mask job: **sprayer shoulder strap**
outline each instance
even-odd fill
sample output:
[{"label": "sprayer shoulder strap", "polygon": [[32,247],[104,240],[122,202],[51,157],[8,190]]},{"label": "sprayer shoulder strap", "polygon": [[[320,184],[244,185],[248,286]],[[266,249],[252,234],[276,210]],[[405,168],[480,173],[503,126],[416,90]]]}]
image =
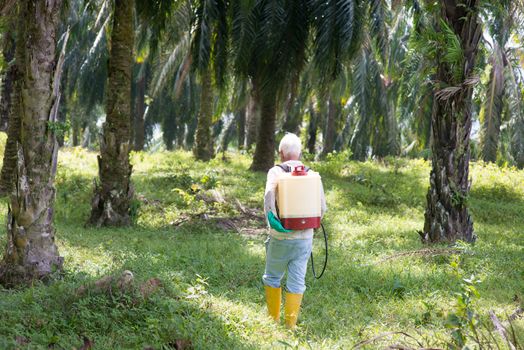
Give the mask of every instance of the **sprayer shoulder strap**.
[{"label": "sprayer shoulder strap", "polygon": [[[278,164],[277,166],[283,170],[284,172],[289,173],[292,171],[292,167],[286,164]],[[305,166],[306,173],[307,172],[311,169],[309,167]]]}]

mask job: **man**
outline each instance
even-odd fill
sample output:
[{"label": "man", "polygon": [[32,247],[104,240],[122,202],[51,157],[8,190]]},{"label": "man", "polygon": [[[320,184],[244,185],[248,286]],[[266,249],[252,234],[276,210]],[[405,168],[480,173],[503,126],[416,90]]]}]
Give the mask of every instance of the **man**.
[{"label": "man", "polygon": [[[269,226],[269,236],[266,242],[266,265],[263,280],[265,287],[266,299],[269,315],[278,323],[280,319],[281,291],[281,281],[287,269],[287,275],[285,303],[285,323],[287,328],[295,328],[305,287],[305,278],[308,262],[312,249],[313,229],[308,229],[296,231],[286,230],[279,221],[276,203],[277,182],[279,175],[285,172],[281,167],[275,166],[268,171],[264,202],[264,209]],[[283,166],[293,168],[303,164],[299,160],[301,153],[301,140],[294,134],[288,133],[282,139],[279,145],[279,154]],[[321,209],[323,215],[326,210],[324,193],[321,186]]]}]

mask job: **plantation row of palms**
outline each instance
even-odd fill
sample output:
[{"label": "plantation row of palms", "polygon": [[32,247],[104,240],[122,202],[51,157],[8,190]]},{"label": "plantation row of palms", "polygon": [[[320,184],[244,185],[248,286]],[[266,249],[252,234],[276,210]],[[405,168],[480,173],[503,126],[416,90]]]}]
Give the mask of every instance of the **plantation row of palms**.
[{"label": "plantation row of palms", "polygon": [[[436,2],[384,0],[232,1],[114,0],[58,0],[42,2],[3,0],[0,9],[5,23],[2,34],[4,60],[0,109],[4,128],[8,134],[1,179],[1,191],[10,195],[8,222],[9,243],[0,268],[0,278],[6,286],[47,276],[63,264],[55,245],[53,222],[54,181],[59,144],[99,146],[99,182],[95,184],[89,223],[98,226],[130,225],[130,202],[133,197],[129,151],[155,148],[157,124],[161,129],[166,149],[191,148],[197,160],[209,161],[219,148],[225,152],[230,145],[253,151],[252,171],[264,171],[274,165],[275,138],[287,131],[304,134],[308,152],[322,158],[335,151],[345,151],[356,160],[430,152],[432,161],[424,229],[420,232],[423,242],[476,240],[466,201],[470,190],[469,165],[472,154],[490,162],[499,161],[524,167],[524,49],[524,7],[521,0],[488,1],[478,0],[444,0]],[[469,137],[477,124],[481,130],[480,148]],[[95,131],[105,109],[105,118],[99,138]]]}]

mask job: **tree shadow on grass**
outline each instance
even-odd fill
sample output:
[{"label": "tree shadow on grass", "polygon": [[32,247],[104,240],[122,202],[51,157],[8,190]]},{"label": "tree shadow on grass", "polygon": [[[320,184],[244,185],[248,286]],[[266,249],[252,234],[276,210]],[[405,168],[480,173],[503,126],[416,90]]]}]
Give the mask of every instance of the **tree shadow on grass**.
[{"label": "tree shadow on grass", "polygon": [[[37,323],[44,322],[49,335],[64,338],[58,343],[65,348],[79,345],[74,343],[79,335],[85,335],[101,348],[140,348],[149,344],[155,348],[172,343],[178,338],[190,339],[196,349],[252,349],[257,347],[241,337],[225,315],[217,314],[204,295],[229,296],[250,291],[250,295],[237,299],[252,302],[260,281],[261,258],[246,252],[245,247],[250,241],[234,235],[228,238],[226,234],[210,234],[204,233],[189,237],[168,232],[156,232],[124,230],[100,230],[58,226],[62,234],[57,238],[64,243],[70,257],[66,260],[64,280],[56,282],[49,287],[39,286],[33,291],[38,295],[26,305],[28,290],[13,294],[10,304],[0,308],[17,310],[16,316],[9,321],[14,331],[2,330],[3,336],[13,339],[19,331],[33,344],[44,344],[47,340],[37,335],[42,330]],[[166,288],[139,305],[129,305],[129,295],[92,293],[77,299],[74,291],[81,285],[90,283],[104,275],[117,275],[125,269],[133,272],[138,283],[153,277],[159,277]],[[98,276],[79,271],[73,257],[73,250],[80,249],[85,252],[93,251],[93,255],[104,254],[117,262]],[[36,311],[42,320],[31,319],[24,322],[25,317]]]},{"label": "tree shadow on grass", "polygon": [[[359,342],[359,332],[369,324],[379,324],[410,329],[420,326],[417,322],[423,318],[422,302],[435,291],[443,298],[451,300],[460,282],[453,275],[449,267],[450,257],[404,258],[379,264],[366,264],[365,258],[371,258],[369,249],[363,246],[352,253],[338,247],[330,250],[330,260],[326,274],[320,281],[313,281],[309,272],[308,283],[300,324],[303,331],[300,339],[331,339],[338,342],[342,336]],[[102,249],[119,261],[117,270],[130,269],[138,276],[158,277],[178,285],[191,286],[201,277],[207,292],[215,297],[230,300],[245,307],[263,311],[264,299],[261,277],[264,266],[264,250],[262,237],[248,238],[196,224],[193,229],[191,225],[181,232],[133,229],[129,233],[124,230],[89,230],[80,236],[79,228],[59,237],[72,246],[90,250]],[[402,239],[390,242],[376,250],[378,254],[386,249],[391,253],[414,249],[414,241]],[[467,271],[473,270],[477,261],[483,257],[464,256]],[[486,296],[495,303],[507,303],[504,295],[499,299],[495,293]],[[196,332],[197,339],[208,339]],[[221,327],[210,321],[212,327]],[[202,311],[200,307],[196,307],[197,313]],[[502,266],[501,260],[496,266]]]},{"label": "tree shadow on grass", "polygon": [[[73,248],[80,247],[88,251],[98,249],[110,255],[114,265],[106,273],[128,269],[141,278],[158,276],[164,280],[187,287],[195,284],[200,275],[209,294],[257,309],[263,308],[264,298],[261,277],[264,266],[263,241],[261,237],[247,238],[218,230],[212,226],[196,222],[175,233],[166,227],[159,230],[141,227],[118,230],[94,230],[72,225],[58,225],[58,240],[64,240]],[[369,258],[369,244],[373,244],[377,253],[387,250],[393,252],[414,248],[418,239],[415,232],[400,229],[399,235],[408,237],[411,233],[414,239],[387,240],[387,236],[396,232],[375,233],[375,239],[383,239],[383,242],[366,242],[359,252],[362,261],[355,262],[348,253],[339,248],[331,250],[328,270],[321,281],[312,281],[310,276],[300,323],[306,337],[339,339],[334,338],[347,333],[358,342],[358,331],[369,323],[398,324],[391,320],[392,313],[399,312],[399,323],[406,328],[415,326],[415,319],[424,311],[412,306],[403,311],[401,307],[404,302],[420,300],[420,295],[438,291],[447,298],[456,288],[450,284],[450,273],[444,265],[450,262],[445,258],[429,258],[414,265],[428,268],[428,273],[411,273],[402,270],[402,265],[413,265],[413,261],[408,259],[379,266],[363,266],[363,259]],[[339,191],[335,205],[348,208],[355,207],[360,201],[362,210],[396,216],[401,208],[424,208],[426,189],[419,175],[378,169],[363,164],[356,173],[339,177],[328,175],[324,177],[326,192]],[[225,320],[202,306],[188,303],[188,317],[195,314],[195,320],[180,322],[180,328],[196,338],[196,344],[203,346],[210,341],[218,341],[201,330],[206,328],[224,330],[224,344],[232,348],[248,348],[232,330]],[[474,217],[479,216],[480,222],[496,222],[504,229],[504,214],[497,220],[490,219],[489,212],[495,209],[500,210],[497,203],[488,199],[499,195],[488,188],[485,193],[472,191],[472,205]],[[245,191],[262,188],[265,174],[254,174],[238,180],[233,171],[225,176],[230,192],[243,199]],[[505,199],[521,208],[520,200],[504,192]],[[145,326],[160,329],[153,317]],[[504,279],[495,278],[488,285],[495,287],[497,283],[504,283]],[[466,258],[472,270],[476,258]],[[489,295],[496,302],[504,303],[494,293]],[[93,318],[102,317],[103,313],[94,311]],[[505,271],[501,259],[496,265]],[[163,306],[164,301],[175,297],[170,296],[159,301]],[[198,322],[203,319],[206,323],[203,327]],[[371,217],[369,225],[377,224]],[[95,328],[98,333],[103,327]],[[142,186],[138,180],[138,189]],[[78,283],[74,277],[72,283]]]},{"label": "tree shadow on grass", "polygon": [[4,327],[0,327],[0,337],[4,340],[6,348],[67,348],[77,347],[81,344],[83,335],[93,342],[96,349],[140,349],[150,346],[155,349],[174,349],[177,341],[189,341],[195,349],[256,349],[254,345],[248,343],[235,335],[221,317],[193,302],[187,301],[176,292],[166,289],[142,300],[131,293],[115,290],[108,292],[92,292],[80,297],[75,296],[76,284],[66,279],[62,281],[55,281],[51,286],[37,285],[28,289],[9,294],[0,305]]},{"label": "tree shadow on grass", "polygon": [[337,175],[329,174],[323,176],[325,191],[335,190],[340,193],[337,200],[342,208],[349,208],[359,206],[364,208],[372,212],[393,213],[397,213],[400,207],[411,208],[422,208],[425,204],[425,198],[427,191],[427,187],[416,173],[409,173],[393,170],[395,169],[380,169],[371,164],[365,163],[351,163],[352,167],[350,171],[344,175]]},{"label": "tree shadow on grass", "polygon": [[[406,330],[424,326],[424,322],[429,322],[423,314],[427,312],[424,302],[431,302],[435,295],[453,305],[455,298],[454,294],[460,290],[461,278],[457,277],[450,264],[454,260],[450,254],[435,255],[417,254],[395,257],[395,253],[412,252],[425,249],[448,249],[448,246],[427,246],[417,243],[419,239],[407,240],[393,240],[374,248],[381,235],[372,237],[361,246],[356,246],[352,252],[350,244],[330,250],[330,259],[326,275],[319,282],[309,278],[310,287],[307,292],[306,304],[309,299],[312,303],[304,308],[303,321],[307,334],[320,339],[347,332],[357,338],[361,327],[365,328],[368,323],[386,325],[390,322],[392,329],[385,330]],[[522,246],[516,245],[495,247],[489,242],[482,246],[470,246],[471,251],[460,255],[460,268],[464,277],[483,275],[485,281],[478,286],[482,303],[496,309],[513,304],[512,298],[516,294],[523,296],[521,259],[512,264],[512,261],[522,255]],[[435,325],[428,324],[429,329],[436,325],[442,327],[444,319],[434,316]],[[404,236],[410,232],[403,232]]]}]

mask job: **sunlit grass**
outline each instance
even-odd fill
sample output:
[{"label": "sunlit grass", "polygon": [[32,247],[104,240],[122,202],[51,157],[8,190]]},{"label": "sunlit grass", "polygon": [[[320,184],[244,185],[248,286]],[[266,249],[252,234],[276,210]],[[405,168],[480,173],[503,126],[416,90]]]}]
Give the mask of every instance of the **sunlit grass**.
[{"label": "sunlit grass", "polygon": [[[227,163],[217,159],[209,163],[195,162],[189,152],[132,153],[136,216],[134,227],[118,229],[96,229],[84,226],[89,214],[93,180],[97,176],[96,154],[77,148],[61,150],[57,180],[56,216],[57,242],[65,261],[64,277],[48,286],[39,285],[20,291],[0,291],[0,348],[14,348],[16,335],[26,338],[31,348],[46,348],[50,343],[62,348],[80,347],[82,335],[94,340],[97,349],[140,349],[147,345],[165,349],[177,339],[190,339],[198,349],[254,349],[265,348],[346,349],[361,341],[389,331],[405,331],[428,345],[441,345],[451,337],[445,325],[447,315],[455,311],[456,293],[460,291],[461,276],[468,277],[473,274],[483,281],[477,286],[480,296],[475,302],[475,310],[484,320],[492,309],[503,319],[520,305],[524,296],[524,172],[482,163],[473,163],[471,169],[473,185],[469,202],[479,240],[476,245],[464,245],[456,267],[457,257],[448,255],[401,254],[422,249],[417,231],[422,229],[430,163],[423,160],[388,159],[383,162],[349,162],[336,157],[327,162],[309,164],[323,175],[329,209],[324,221],[330,236],[330,260],[325,276],[317,281],[308,275],[306,293],[297,331],[291,332],[273,324],[266,316],[261,276],[264,268],[264,234],[242,234],[217,224],[212,218],[231,218],[241,216],[236,200],[246,207],[261,209],[265,174],[248,172],[249,156],[230,153]],[[155,276],[162,281],[163,288],[146,300],[130,302],[133,297],[124,293],[91,293],[79,298],[75,292],[78,287],[109,274],[117,275],[124,270],[133,271],[137,285]],[[202,199],[217,190],[226,200],[221,203],[210,203]],[[255,228],[261,233],[260,224],[252,218],[237,224]],[[402,337],[384,339],[383,344],[392,344]],[[0,202],[0,211],[7,212],[6,200]],[[523,320],[516,320],[516,326],[524,329]],[[0,244],[5,245],[5,235],[1,235]],[[5,228],[5,215],[0,221]]]}]

